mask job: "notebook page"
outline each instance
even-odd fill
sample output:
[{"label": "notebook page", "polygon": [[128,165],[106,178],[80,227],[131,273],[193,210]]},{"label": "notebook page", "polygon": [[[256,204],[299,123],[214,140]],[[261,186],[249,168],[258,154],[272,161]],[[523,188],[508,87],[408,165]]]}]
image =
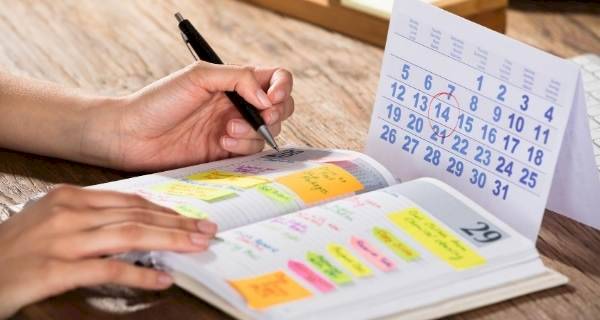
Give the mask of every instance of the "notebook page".
[{"label": "notebook page", "polygon": [[349,151],[289,148],[279,153],[271,151],[250,156],[231,159],[113,182],[91,187],[97,189],[115,190],[139,194],[149,200],[175,210],[183,215],[195,218],[207,218],[219,225],[220,230],[226,230],[294,211],[338,198],[382,188],[394,183],[391,174],[380,165],[366,156],[356,152]]},{"label": "notebook page", "polygon": [[[492,216],[473,209],[445,191],[428,183],[413,188],[427,188],[422,194],[433,194],[428,203],[414,202],[402,194],[424,180],[417,180],[310,208],[250,225],[220,233],[219,238],[205,253],[183,255],[172,253],[163,253],[160,259],[167,267],[187,274],[202,282],[207,277],[230,287],[223,295],[226,300],[234,290],[240,296],[231,303],[239,305],[240,298],[245,301],[244,311],[261,318],[286,319],[302,318],[349,305],[362,305],[366,310],[373,302],[365,297],[384,303],[387,298],[399,299],[430,291],[463,279],[469,279],[512,265],[538,259],[532,243]],[[479,289],[476,280],[469,290]],[[532,275],[524,271],[523,277]],[[459,295],[465,292],[454,292]]]}]

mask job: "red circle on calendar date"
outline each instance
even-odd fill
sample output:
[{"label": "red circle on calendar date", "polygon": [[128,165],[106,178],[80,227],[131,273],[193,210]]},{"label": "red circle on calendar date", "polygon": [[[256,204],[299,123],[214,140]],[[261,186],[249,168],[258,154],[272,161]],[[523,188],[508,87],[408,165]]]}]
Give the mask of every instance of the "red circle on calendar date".
[{"label": "red circle on calendar date", "polygon": [[[458,123],[458,114],[456,117],[455,123],[451,130],[445,135],[440,133],[441,130],[439,126],[437,132],[433,127],[431,116],[431,108],[434,101],[437,100],[450,106],[450,110],[456,109],[456,113],[460,112],[460,105],[458,101],[455,96],[447,92],[439,92],[433,96],[429,103],[428,107],[427,118],[429,127],[433,130],[434,134],[443,139],[450,137],[456,130]],[[441,101],[441,99],[437,99],[441,96],[447,96],[449,101],[450,98],[454,99],[456,105],[453,105],[447,102]],[[444,125],[439,122],[441,127],[450,129],[450,126]]]}]

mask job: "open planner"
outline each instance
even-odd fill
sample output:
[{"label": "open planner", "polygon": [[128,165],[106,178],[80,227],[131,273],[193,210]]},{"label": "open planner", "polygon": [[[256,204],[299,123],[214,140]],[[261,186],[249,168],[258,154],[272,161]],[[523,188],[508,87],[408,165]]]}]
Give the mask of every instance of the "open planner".
[{"label": "open planner", "polygon": [[350,151],[289,148],[280,153],[268,152],[98,185],[92,188],[115,190],[139,194],[152,201],[171,208],[186,216],[211,219],[219,225],[220,231],[206,253],[182,254],[171,252],[149,252],[154,263],[173,273],[178,285],[240,319],[364,319],[400,316],[404,319],[438,317],[565,283],[564,277],[544,267],[532,242],[455,190],[440,181],[426,178],[398,184],[387,169],[366,155]]}]

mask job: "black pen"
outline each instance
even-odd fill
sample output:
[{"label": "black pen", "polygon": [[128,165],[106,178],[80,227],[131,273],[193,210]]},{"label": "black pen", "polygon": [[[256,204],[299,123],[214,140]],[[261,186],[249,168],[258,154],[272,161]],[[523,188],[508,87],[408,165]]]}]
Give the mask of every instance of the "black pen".
[{"label": "black pen", "polygon": [[[187,19],[184,19],[179,12],[175,14],[182,37],[188,48],[196,60],[200,60],[215,64],[223,64],[223,62],[214,51],[207,42]],[[267,143],[274,149],[280,151],[275,140],[256,108],[241,97],[240,95],[233,91],[224,92],[243,117],[256,131],[260,133]]]}]

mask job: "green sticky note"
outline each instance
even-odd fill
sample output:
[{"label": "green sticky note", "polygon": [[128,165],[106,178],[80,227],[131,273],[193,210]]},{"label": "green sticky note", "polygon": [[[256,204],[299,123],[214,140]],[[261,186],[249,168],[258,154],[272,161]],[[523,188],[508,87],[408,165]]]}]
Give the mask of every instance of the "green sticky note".
[{"label": "green sticky note", "polygon": [[351,282],[352,278],[347,274],[342,271],[336,267],[331,263],[322,255],[312,252],[307,252],[306,257],[309,263],[313,266],[329,279],[337,284],[345,284]]},{"label": "green sticky note", "polygon": [[176,212],[184,216],[197,219],[203,219],[208,218],[208,214],[192,206],[184,204],[180,204],[173,208]]},{"label": "green sticky note", "polygon": [[374,227],[372,231],[374,236],[382,243],[397,255],[403,259],[408,262],[417,260],[420,258],[419,253],[410,247],[401,240],[399,239],[390,231],[380,227]]},{"label": "green sticky note", "polygon": [[277,188],[271,184],[264,184],[259,186],[255,189],[263,195],[275,201],[280,203],[287,204],[294,200],[294,196],[284,191]]}]

